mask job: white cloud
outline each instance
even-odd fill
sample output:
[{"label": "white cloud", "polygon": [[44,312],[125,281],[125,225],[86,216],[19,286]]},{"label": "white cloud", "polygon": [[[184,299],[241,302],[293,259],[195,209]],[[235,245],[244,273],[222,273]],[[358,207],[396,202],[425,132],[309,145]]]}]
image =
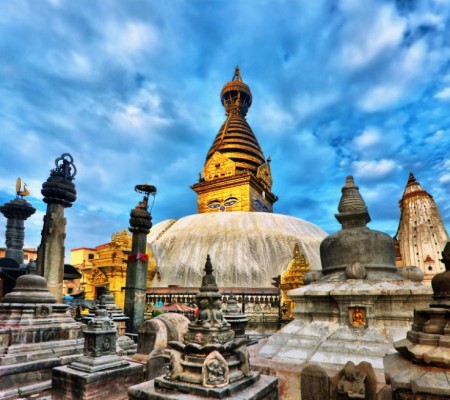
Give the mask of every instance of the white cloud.
[{"label": "white cloud", "polygon": [[354,2],[346,10],[352,18],[348,22],[346,27],[344,27],[344,33],[348,40],[346,41],[341,50],[341,57],[343,65],[347,68],[354,69],[361,68],[371,63],[378,57],[383,57],[399,46],[402,41],[403,35],[406,28],[406,21],[395,12],[395,8],[389,4],[376,9],[377,5],[370,6],[365,1],[355,6]]},{"label": "white cloud", "polygon": [[387,159],[382,159],[378,161],[371,160],[369,161],[356,161],[352,162],[352,168],[353,174],[359,178],[364,178],[368,180],[375,180],[379,179],[384,178],[394,171],[399,168],[395,161]]},{"label": "white cloud", "polygon": [[440,100],[449,101],[450,101],[450,87],[446,87],[438,92],[434,97]]},{"label": "white cloud", "polygon": [[439,177],[439,182],[443,183],[447,183],[450,182],[450,173],[447,173]]},{"label": "white cloud", "polygon": [[380,143],[382,136],[380,131],[375,127],[367,127],[362,133],[353,140],[353,144],[360,150],[364,150],[373,146]]},{"label": "white cloud", "polygon": [[107,23],[105,31],[105,48],[110,55],[124,61],[130,61],[132,56],[136,56],[140,52],[151,50],[160,45],[161,41],[157,30],[150,24],[145,24],[135,21],[116,21]]}]

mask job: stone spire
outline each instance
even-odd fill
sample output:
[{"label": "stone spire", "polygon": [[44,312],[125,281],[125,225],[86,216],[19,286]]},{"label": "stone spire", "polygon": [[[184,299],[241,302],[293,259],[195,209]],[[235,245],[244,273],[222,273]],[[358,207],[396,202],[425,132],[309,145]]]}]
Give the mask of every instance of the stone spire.
[{"label": "stone spire", "polygon": [[198,202],[198,209],[200,213],[206,212],[229,211],[257,211],[272,212],[272,205],[278,198],[271,192],[272,180],[270,165],[270,157],[266,160],[256,137],[246,120],[246,115],[252,103],[252,96],[249,86],[243,82],[239,67],[236,67],[232,80],[225,84],[221,92],[221,100],[226,112],[226,119],[216,136],[207,154],[203,170],[199,177],[199,182],[191,187],[199,195]]},{"label": "stone spire", "polygon": [[345,229],[365,226],[371,220],[368,211],[367,207],[359,191],[359,187],[354,184],[354,180],[352,176],[348,176],[344,187],[342,187],[342,195],[338,207],[339,212],[336,216],[336,218],[342,225],[343,229]]},{"label": "stone spire", "polygon": [[17,198],[0,207],[0,212],[7,218],[6,231],[6,257],[16,260],[18,264],[22,264],[24,260],[23,248],[25,232],[24,221],[34,214],[36,210],[33,206],[26,201],[23,197],[29,194],[25,184],[24,190],[21,192],[21,183],[20,178],[18,178],[16,188]]},{"label": "stone spire", "polygon": [[425,191],[412,173],[410,173],[402,198],[399,202],[400,212],[400,219],[396,237],[399,255],[397,263],[399,267],[414,265],[421,269],[424,274],[424,282],[429,284],[434,274],[444,271],[444,266],[440,261],[440,252],[449,238],[443,223],[436,204],[433,198],[429,193]]},{"label": "stone spire", "polygon": [[50,292],[61,302],[63,294],[64,255],[65,251],[64,245],[66,234],[65,230],[66,220],[64,214],[64,208],[71,207],[76,198],[76,190],[73,182],[77,171],[72,156],[68,153],[64,153],[55,160],[55,168],[51,170],[49,178],[43,183],[41,192],[44,197],[44,202],[47,203],[47,209],[43,224],[41,243],[38,249],[38,273],[46,278]]}]

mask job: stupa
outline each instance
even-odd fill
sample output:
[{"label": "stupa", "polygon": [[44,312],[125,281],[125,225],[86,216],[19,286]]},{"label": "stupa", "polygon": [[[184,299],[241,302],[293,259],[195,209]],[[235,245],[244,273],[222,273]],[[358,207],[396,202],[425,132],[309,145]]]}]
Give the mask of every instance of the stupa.
[{"label": "stupa", "polygon": [[422,270],[424,274],[424,283],[429,284],[434,275],[444,271],[444,265],[440,260],[440,253],[449,238],[433,196],[426,192],[411,172],[402,197],[399,204],[401,214],[398,229],[394,239],[397,247],[398,255],[397,266],[402,267],[412,265],[416,266]]},{"label": "stupa", "polygon": [[68,312],[68,305],[58,303],[55,297],[49,293],[46,280],[42,277],[36,274],[36,265],[33,260],[28,265],[28,274],[20,276],[13,291],[5,296],[0,306],[0,399],[15,399],[19,397],[44,392],[51,388],[51,374],[52,368],[67,364],[82,356],[83,344],[80,327]]},{"label": "stupa", "polygon": [[[277,304],[278,292],[272,285],[272,278],[280,275],[292,257],[292,249],[297,242],[310,263],[311,269],[320,269],[319,246],[327,232],[309,222],[289,216],[273,213],[273,204],[278,198],[272,191],[271,159],[264,157],[261,147],[246,118],[253,99],[249,86],[243,81],[240,70],[237,66],[231,81],[225,84],[221,92],[221,101],[227,115],[209,150],[199,180],[191,187],[198,194],[198,214],[186,216],[177,220],[172,219],[155,224],[147,238],[159,272],[152,282],[152,295],[156,297],[166,294],[168,286],[177,285],[183,288],[192,288],[202,277],[202,264],[208,252],[215,261],[216,276],[225,294],[233,292],[240,301],[258,298],[271,304]],[[278,320],[278,307],[268,307],[265,314]],[[159,293],[155,288],[164,288]]]},{"label": "stupa", "polygon": [[[268,339],[258,355],[263,360],[304,365],[314,363],[327,366],[330,376],[335,376],[337,370],[350,361],[356,364],[364,361],[372,364],[380,382],[384,382],[383,369],[383,356],[395,352],[393,343],[405,335],[412,321],[414,310],[422,308],[429,302],[431,290],[420,282],[423,276],[416,267],[403,269],[403,274],[397,273],[392,237],[382,232],[372,230],[365,225],[371,220],[367,208],[352,177],[347,177],[336,216],[343,229],[329,236],[322,241],[320,249],[323,270],[309,272],[304,276],[305,286],[287,293],[295,301],[294,320]],[[413,280],[405,279],[405,274]]]},{"label": "stupa", "polygon": [[213,398],[242,399],[264,399],[271,400],[277,398],[277,378],[261,375],[250,368],[248,352],[246,346],[248,340],[244,338],[235,339],[229,323],[224,318],[221,310],[222,298],[217,286],[209,255],[205,267],[205,272],[200,290],[196,297],[198,306],[200,310],[196,320],[189,324],[188,330],[184,336],[184,342],[174,341],[169,343],[170,367],[167,375],[132,387],[128,391],[129,399],[141,400],[148,399],[184,399]]}]

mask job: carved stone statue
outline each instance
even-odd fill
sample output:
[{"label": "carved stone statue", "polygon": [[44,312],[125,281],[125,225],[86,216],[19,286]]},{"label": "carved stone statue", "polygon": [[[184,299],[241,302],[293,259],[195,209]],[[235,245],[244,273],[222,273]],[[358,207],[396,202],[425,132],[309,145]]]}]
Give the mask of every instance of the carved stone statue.
[{"label": "carved stone statue", "polygon": [[344,367],[342,375],[338,383],[337,392],[345,396],[341,399],[365,399],[365,381],[367,374],[363,371],[358,369],[353,362],[349,361]]}]

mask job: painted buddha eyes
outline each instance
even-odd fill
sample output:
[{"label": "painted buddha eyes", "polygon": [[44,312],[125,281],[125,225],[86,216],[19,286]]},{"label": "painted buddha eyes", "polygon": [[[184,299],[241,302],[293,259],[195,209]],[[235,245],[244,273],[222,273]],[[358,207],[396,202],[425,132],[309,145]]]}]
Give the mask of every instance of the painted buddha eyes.
[{"label": "painted buddha eyes", "polygon": [[238,199],[234,197],[231,197],[227,198],[224,202],[224,206],[227,207],[233,206],[233,205],[237,203]]},{"label": "painted buddha eyes", "polygon": [[215,200],[211,201],[208,205],[208,208],[214,209],[218,209],[218,207],[221,211],[225,211],[226,207],[230,207],[237,203],[238,201],[239,200],[235,197],[228,197],[223,203],[223,205],[219,200]]},{"label": "painted buddha eyes", "polygon": [[212,201],[208,204],[208,208],[215,209],[220,207],[221,205],[221,203],[217,200],[213,200],[215,201]]}]

